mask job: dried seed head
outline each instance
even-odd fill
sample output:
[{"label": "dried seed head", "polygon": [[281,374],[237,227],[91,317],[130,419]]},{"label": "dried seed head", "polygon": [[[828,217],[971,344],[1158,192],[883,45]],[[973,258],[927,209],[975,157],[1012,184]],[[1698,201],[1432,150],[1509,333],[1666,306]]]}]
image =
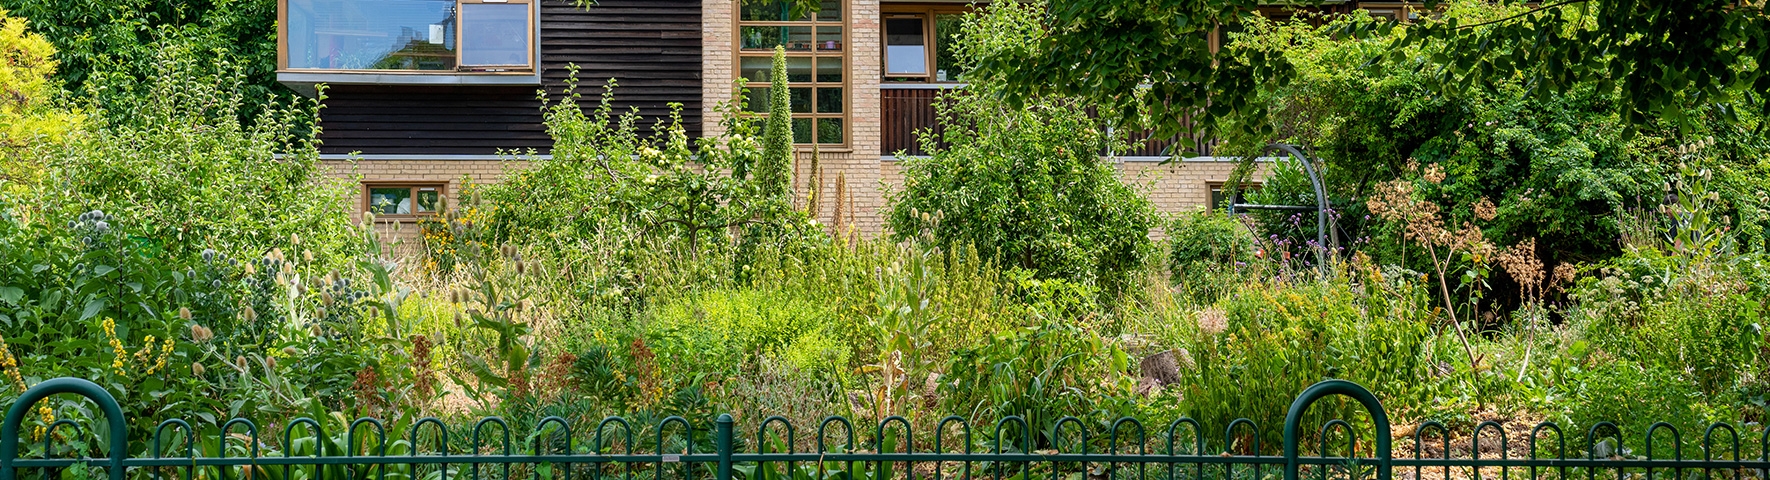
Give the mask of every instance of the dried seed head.
[{"label": "dried seed head", "polygon": [[193,376],[198,377],[202,377],[205,373],[205,369],[201,363],[192,363],[192,370]]},{"label": "dried seed head", "polygon": [[180,307],[178,311],[178,317],[182,320],[187,322],[191,320],[192,316],[191,311],[186,307]]},{"label": "dried seed head", "polygon": [[236,367],[244,373],[249,372],[249,364],[247,359],[242,354],[236,357],[236,358],[234,363]]},{"label": "dried seed head", "polygon": [[303,258],[306,263],[313,263],[314,259],[314,253],[310,250],[303,250]]},{"label": "dried seed head", "polygon": [[282,349],[282,353],[287,356],[291,357],[296,356],[299,352],[295,347],[289,346]]},{"label": "dried seed head", "polygon": [[277,368],[277,361],[276,357],[270,357],[266,358],[266,367],[273,370]]},{"label": "dried seed head", "polygon": [[256,322],[257,317],[257,312],[250,306],[246,306],[242,312],[242,320],[248,324]]}]

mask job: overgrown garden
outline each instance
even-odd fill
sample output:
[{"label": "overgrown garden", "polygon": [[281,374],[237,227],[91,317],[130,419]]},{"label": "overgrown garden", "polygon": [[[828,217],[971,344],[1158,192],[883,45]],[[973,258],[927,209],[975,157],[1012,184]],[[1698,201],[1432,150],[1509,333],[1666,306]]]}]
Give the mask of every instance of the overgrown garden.
[{"label": "overgrown garden", "polygon": [[[200,48],[163,48],[134,92],[95,100],[55,89],[51,47],[15,17],[0,17],[0,86],[19,94],[0,99],[0,172],[0,368],[7,397],[49,377],[87,377],[118,393],[137,433],[175,416],[212,428],[231,417],[385,418],[398,427],[431,415],[461,425],[480,415],[501,415],[523,430],[547,415],[582,421],[622,414],[645,426],[672,414],[700,422],[730,412],[747,431],[772,414],[809,426],[829,414],[876,422],[895,414],[921,426],[950,415],[979,419],[1023,415],[1044,449],[1059,418],[1076,415],[1098,430],[1124,415],[1152,422],[1190,415],[1215,432],[1242,416],[1260,423],[1271,451],[1288,402],[1305,387],[1326,377],[1353,380],[1377,392],[1399,424],[1431,419],[1462,427],[1489,420],[1515,425],[1553,419],[1574,431],[1607,419],[1639,433],[1652,423],[1762,422],[1770,387],[1770,338],[1767,334],[1770,156],[1758,90],[1682,100],[1646,119],[1618,86],[1593,81],[1545,91],[1528,76],[1492,77],[1487,88],[1451,94],[1439,89],[1447,43],[1396,41],[1410,29],[1354,15],[1315,25],[1247,17],[1221,61],[1283,66],[1292,80],[1249,91],[1260,115],[1222,115],[1226,150],[1256,151],[1270,141],[1305,145],[1320,158],[1343,243],[1318,260],[1314,222],[1291,214],[1157,213],[1145,185],[1093,153],[1124,139],[1123,119],[1090,115],[1086,97],[1019,90],[1000,60],[1040,48],[1042,2],[1001,5],[967,18],[961,56],[982,72],[941,106],[945,137],[924,139],[931,157],[907,161],[904,184],[891,187],[888,232],[874,239],[819,220],[792,179],[791,122],[741,112],[786,109],[786,88],[772,88],[768,109],[728,104],[721,137],[692,140],[678,123],[646,125],[600,98],[550,97],[543,116],[556,144],[551,159],[525,162],[498,184],[472,184],[444,215],[423,222],[411,257],[348,212],[346,184],[324,175],[312,138],[315,101],[260,98],[249,62],[202,64]],[[1314,195],[1298,164],[1274,160],[1252,203],[1309,204]],[[1503,19],[1524,9],[1458,1],[1426,26]],[[70,406],[42,410],[35,426],[96,414]],[[89,91],[123,80],[95,74],[80,80]],[[1564,33],[1573,39],[1596,25],[1574,23]]]}]

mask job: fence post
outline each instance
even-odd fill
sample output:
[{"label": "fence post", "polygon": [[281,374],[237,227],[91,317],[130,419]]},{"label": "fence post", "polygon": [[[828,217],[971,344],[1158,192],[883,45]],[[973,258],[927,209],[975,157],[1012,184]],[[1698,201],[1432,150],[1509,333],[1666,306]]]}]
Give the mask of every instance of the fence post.
[{"label": "fence post", "polygon": [[96,403],[107,418],[110,433],[109,460],[108,471],[110,480],[124,480],[124,460],[128,452],[127,424],[119,405],[113,396],[102,387],[88,380],[73,378],[57,378],[42,382],[24,392],[8,410],[4,422],[0,427],[0,480],[13,480],[17,479],[15,462],[20,448],[19,431],[25,417],[36,403],[52,395],[70,393],[82,396]]},{"label": "fence post", "polygon": [[1359,402],[1367,410],[1374,424],[1376,441],[1377,479],[1382,480],[1392,480],[1392,462],[1390,425],[1385,412],[1378,399],[1370,391],[1355,383],[1343,380],[1331,379],[1319,382],[1308,388],[1295,399],[1288,412],[1284,428],[1283,446],[1286,463],[1285,480],[1299,480],[1299,424],[1306,409],[1318,399],[1334,395],[1348,396]]},{"label": "fence post", "polygon": [[721,414],[716,420],[716,452],[718,456],[718,466],[715,480],[731,480],[733,476],[733,462],[734,446],[733,435],[734,419],[728,414]]}]

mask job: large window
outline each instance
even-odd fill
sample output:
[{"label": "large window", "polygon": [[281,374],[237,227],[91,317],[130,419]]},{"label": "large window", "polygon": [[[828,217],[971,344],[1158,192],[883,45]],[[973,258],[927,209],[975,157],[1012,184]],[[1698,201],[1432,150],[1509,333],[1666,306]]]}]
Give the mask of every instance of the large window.
[{"label": "large window", "polygon": [[384,218],[416,217],[437,214],[441,206],[445,188],[445,184],[364,184],[363,210]]},{"label": "large window", "polygon": [[533,0],[283,0],[284,68],[290,70],[338,71],[387,70],[397,71],[482,72],[533,71]]},{"label": "large window", "polygon": [[823,0],[821,9],[815,12],[795,7],[795,2],[777,1],[745,1],[739,11],[739,33],[737,41],[739,77],[747,79],[749,94],[746,99],[749,111],[757,113],[769,113],[770,83],[773,67],[772,56],[776,45],[786,49],[786,63],[794,138],[795,143],[840,145],[847,144],[847,26],[841,0]]},{"label": "large window", "polygon": [[962,81],[963,70],[951,48],[956,44],[965,7],[947,6],[887,6],[883,18],[885,32],[884,51],[884,79],[889,82],[927,82],[942,83]]}]

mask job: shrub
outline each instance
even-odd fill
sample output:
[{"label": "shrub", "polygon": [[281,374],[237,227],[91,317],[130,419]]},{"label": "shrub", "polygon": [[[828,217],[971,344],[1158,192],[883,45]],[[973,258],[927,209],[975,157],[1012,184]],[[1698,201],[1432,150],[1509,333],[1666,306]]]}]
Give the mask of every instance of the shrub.
[{"label": "shrub", "polygon": [[1168,265],[1171,283],[1182,288],[1194,302],[1211,303],[1238,285],[1237,279],[1250,268],[1249,263],[1255,261],[1256,245],[1248,228],[1232,218],[1206,210],[1177,215],[1170,223],[1167,229]]},{"label": "shrub", "polygon": [[35,183],[41,173],[42,165],[30,155],[30,150],[57,148],[86,123],[85,115],[62,107],[56,86],[51,80],[57,66],[54,47],[43,36],[27,31],[25,19],[10,16],[4,8],[0,8],[0,92],[8,92],[6,98],[0,100],[0,118],[8,119],[0,126],[0,178],[28,186]]},{"label": "shrub", "polygon": [[[142,229],[134,233],[154,249],[185,258],[210,248],[239,257],[254,258],[281,247],[291,256],[312,252],[317,263],[329,267],[341,266],[363,246],[348,216],[347,188],[323,174],[315,144],[300,133],[317,106],[310,101],[274,99],[248,124],[238,118],[246,102],[241,85],[244,74],[241,68],[222,64],[219,73],[202,73],[196,54],[174,49],[160,54],[157,75],[145,83],[149,93],[135,101],[104,105],[97,114],[103,117],[129,117],[129,122],[114,121],[75,139],[52,161],[53,173],[39,203],[52,218],[71,218],[83,211],[132,212]],[[296,236],[305,240],[299,249],[291,243]]]},{"label": "shrub", "polygon": [[1105,295],[1117,295],[1128,290],[1154,249],[1148,235],[1156,220],[1150,201],[1119,180],[1114,166],[1098,155],[1114,138],[1085,113],[1085,106],[1071,99],[1044,98],[1021,107],[1003,103],[989,85],[974,84],[962,92],[949,94],[936,106],[945,129],[944,135],[923,134],[921,140],[931,157],[905,161],[902,191],[890,193],[887,219],[895,239],[906,240],[927,234],[942,247],[975,246],[985,258],[1004,268],[1022,268],[1041,276],[1099,285]]}]

